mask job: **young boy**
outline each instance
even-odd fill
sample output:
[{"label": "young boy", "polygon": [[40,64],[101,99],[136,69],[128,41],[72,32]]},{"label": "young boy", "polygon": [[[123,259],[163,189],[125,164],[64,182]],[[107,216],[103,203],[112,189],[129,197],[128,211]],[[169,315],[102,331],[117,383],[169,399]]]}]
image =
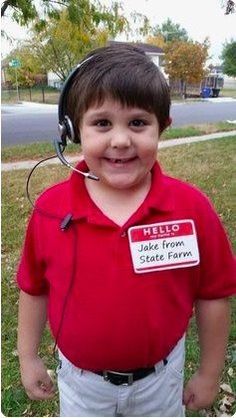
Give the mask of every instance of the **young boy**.
[{"label": "young boy", "polygon": [[[169,111],[170,105],[169,89],[159,70],[143,52],[136,47],[120,45],[96,50],[80,67],[67,94],[65,113],[73,123],[76,141],[80,138],[84,159],[76,168],[82,171],[89,171],[100,179],[95,181],[74,172],[69,179],[48,189],[39,198],[29,223],[23,252],[17,277],[20,289],[18,350],[23,384],[30,399],[48,399],[54,396],[53,384],[38,353],[42,333],[48,318],[51,329],[59,350],[60,363],[58,374],[61,416],[184,416],[184,406],[195,411],[210,406],[218,392],[220,375],[223,368],[230,321],[228,297],[236,292],[233,257],[226,235],[218,217],[208,200],[199,190],[179,180],[164,175],[156,161],[158,142],[161,133],[170,123]],[[183,389],[184,347],[185,335],[194,305],[197,319],[200,349],[200,363],[197,371]]]}]

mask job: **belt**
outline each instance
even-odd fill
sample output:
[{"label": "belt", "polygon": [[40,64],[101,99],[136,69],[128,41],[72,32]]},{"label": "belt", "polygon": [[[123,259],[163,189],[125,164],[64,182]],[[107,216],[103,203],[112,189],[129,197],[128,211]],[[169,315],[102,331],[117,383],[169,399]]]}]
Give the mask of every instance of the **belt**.
[{"label": "belt", "polygon": [[[148,376],[149,375],[154,372],[155,372],[155,367],[153,366],[154,367],[137,369],[136,370],[125,372],[120,372],[107,370],[103,371],[97,371],[93,373],[103,376],[104,380],[109,382],[115,385],[123,385],[128,386],[133,384],[133,382],[141,379]],[[163,360],[164,366],[168,363],[166,359]]]}]

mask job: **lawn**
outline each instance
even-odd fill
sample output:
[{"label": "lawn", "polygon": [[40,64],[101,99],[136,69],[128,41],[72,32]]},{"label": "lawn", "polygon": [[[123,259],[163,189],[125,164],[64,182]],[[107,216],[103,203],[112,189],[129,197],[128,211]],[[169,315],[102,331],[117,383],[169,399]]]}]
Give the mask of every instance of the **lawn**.
[{"label": "lawn", "polygon": [[236,89],[234,88],[223,88],[220,93],[220,97],[229,97],[236,98]]},{"label": "lawn", "polygon": [[[28,172],[24,170],[6,172],[2,173],[2,248],[3,252],[2,263],[2,411],[5,416],[56,416],[58,412],[58,396],[52,401],[42,402],[30,401],[25,394],[20,382],[16,346],[17,318],[17,304],[18,292],[15,285],[14,276],[21,249],[25,228],[31,208],[25,196],[25,184]],[[235,249],[236,248],[235,209],[235,175],[236,137],[232,137],[160,150],[159,157],[164,171],[193,183],[205,191],[212,200],[227,230]],[[230,389],[236,393],[236,302],[234,299],[233,308],[233,319],[225,367],[222,379],[223,387],[213,408],[209,411],[202,411],[194,416],[221,416],[226,413],[231,417],[236,410],[235,397],[229,394]],[[69,175],[68,169],[62,166],[52,166],[38,169],[32,180],[31,187],[31,194],[33,199],[48,185]],[[196,346],[196,327],[193,319],[187,337],[186,377],[189,377],[196,368],[198,353]],[[41,350],[41,354],[47,363],[49,369],[55,370],[56,362],[52,356],[52,350],[53,344],[48,332],[46,330]],[[188,415],[193,416],[189,410]]]}]

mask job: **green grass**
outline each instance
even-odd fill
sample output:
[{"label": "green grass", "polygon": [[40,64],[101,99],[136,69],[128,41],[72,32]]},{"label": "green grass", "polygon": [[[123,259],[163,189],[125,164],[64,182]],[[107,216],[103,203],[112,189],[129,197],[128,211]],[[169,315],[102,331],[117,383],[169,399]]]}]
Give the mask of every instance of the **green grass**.
[{"label": "green grass", "polygon": [[[29,144],[21,145],[9,146],[2,148],[1,157],[2,155],[2,162],[11,162],[18,161],[35,159],[39,160],[44,158],[55,154],[55,150],[54,146],[52,142],[37,142]],[[77,144],[68,144],[66,148],[65,154],[75,154],[80,152],[80,146]]]},{"label": "green grass", "polygon": [[220,97],[227,97],[236,98],[236,88],[223,88],[220,93]]},{"label": "green grass", "polygon": [[[35,159],[39,160],[46,157],[54,154],[55,150],[53,145],[51,141],[46,142],[46,139],[45,142],[35,142],[30,144],[10,146],[2,147],[1,158],[2,156],[2,162],[11,162],[25,160]],[[161,136],[161,140],[165,140],[177,138],[196,136],[217,132],[230,131],[236,129],[236,125],[231,123],[223,122],[219,122],[214,124],[213,123],[188,126],[177,128],[172,127],[166,130]],[[66,149],[65,154],[75,154],[75,155],[81,151],[79,144],[68,144]]]},{"label": "green grass", "polygon": [[227,131],[234,130],[236,129],[236,125],[231,123],[223,122],[218,122],[216,123],[202,124],[183,127],[178,128],[172,127],[168,129],[163,133],[162,138],[163,140],[179,138],[186,137],[201,136],[199,135],[211,134],[217,132],[223,132]]},{"label": "green grass", "polygon": [[[2,173],[2,250],[3,255],[2,264],[2,411],[5,416],[56,416],[58,412],[58,396],[52,401],[30,401],[25,394],[20,382],[17,353],[16,354],[17,307],[18,291],[15,285],[14,276],[21,249],[26,224],[31,209],[25,197],[25,182],[29,171],[21,170]],[[196,185],[206,192],[213,202],[225,225],[235,249],[236,249],[235,212],[235,175],[236,137],[232,137],[160,150],[158,157],[164,170],[172,175],[186,180]],[[36,197],[42,190],[50,184],[68,176],[68,170],[62,166],[38,168],[37,174],[33,177],[31,187],[32,198]],[[236,300],[233,304],[233,320],[228,348],[226,364],[222,378],[222,382],[227,383],[236,391]],[[187,337],[186,377],[188,378],[197,367],[198,353],[195,321],[193,319]],[[47,330],[44,337],[41,353],[50,369],[55,369],[56,363],[52,355],[52,341]],[[216,412],[220,406],[225,393],[221,392],[213,408],[209,411],[201,411],[194,416],[216,416]],[[236,410],[235,403],[228,412],[231,416]],[[230,367],[234,368],[233,376],[228,375],[228,371]],[[188,415],[193,416],[193,412],[188,411]]]}]

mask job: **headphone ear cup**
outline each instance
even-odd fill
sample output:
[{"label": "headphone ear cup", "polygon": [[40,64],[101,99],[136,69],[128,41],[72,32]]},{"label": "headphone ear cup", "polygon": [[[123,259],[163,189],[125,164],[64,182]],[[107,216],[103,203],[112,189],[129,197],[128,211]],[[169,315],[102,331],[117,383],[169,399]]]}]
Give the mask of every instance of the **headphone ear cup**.
[{"label": "headphone ear cup", "polygon": [[76,144],[81,142],[80,136],[79,129],[73,127],[71,119],[66,115],[67,111],[66,112],[68,94],[75,78],[81,66],[92,58],[92,55],[77,65],[75,69],[71,72],[65,82],[61,93],[59,98],[58,111],[58,117],[59,121],[58,126],[59,133],[63,145],[66,146],[67,142],[67,138]]},{"label": "headphone ear cup", "polygon": [[58,128],[60,137],[61,137],[62,142],[66,147],[66,142],[67,138],[71,141],[75,143],[80,143],[80,137],[79,132],[75,132],[72,122],[68,116],[65,116],[64,120],[58,124]]},{"label": "headphone ear cup", "polygon": [[72,122],[68,116],[65,116],[64,121],[63,121],[66,131],[66,135],[69,139],[70,140],[73,142],[74,140],[74,130]]},{"label": "headphone ear cup", "polygon": [[80,137],[78,133],[76,134],[75,130],[73,126],[73,124],[71,120],[68,116],[65,116],[64,122],[66,129],[67,136],[69,139],[71,141],[75,143],[80,143]]}]

